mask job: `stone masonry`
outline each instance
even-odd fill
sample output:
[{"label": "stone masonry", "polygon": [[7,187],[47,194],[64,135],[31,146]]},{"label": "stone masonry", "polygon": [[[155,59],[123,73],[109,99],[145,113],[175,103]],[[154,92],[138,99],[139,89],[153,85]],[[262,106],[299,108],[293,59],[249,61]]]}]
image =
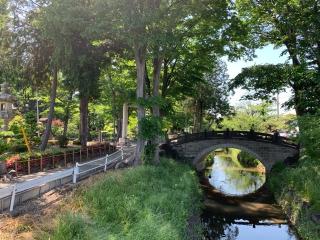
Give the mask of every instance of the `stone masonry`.
[{"label": "stone masonry", "polygon": [[176,151],[179,157],[192,162],[195,167],[199,170],[202,170],[204,167],[204,158],[211,152],[217,149],[227,147],[231,148],[235,148],[246,151],[254,156],[259,160],[260,160],[265,167],[267,172],[270,172],[274,164],[278,162],[283,162],[289,158],[295,158],[299,153],[299,149],[289,146],[276,144],[269,142],[262,142],[250,140],[242,139],[209,139],[207,140],[199,140],[185,143],[177,144],[172,144],[172,150]]}]

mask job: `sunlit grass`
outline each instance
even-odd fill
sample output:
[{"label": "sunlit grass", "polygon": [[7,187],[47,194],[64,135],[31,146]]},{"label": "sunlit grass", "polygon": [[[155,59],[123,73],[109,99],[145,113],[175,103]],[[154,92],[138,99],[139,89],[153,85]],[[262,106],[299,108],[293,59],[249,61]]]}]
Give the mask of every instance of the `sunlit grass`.
[{"label": "sunlit grass", "polygon": [[274,170],[272,176],[269,180],[269,184],[275,193],[280,204],[290,216],[290,220],[294,223],[303,239],[310,240],[320,240],[320,226],[311,220],[311,215],[320,213],[320,189],[319,185],[320,181],[320,163],[319,159],[311,158],[307,156],[303,156],[300,160],[300,162],[298,166],[294,168],[289,168],[282,165],[277,165]]},{"label": "sunlit grass", "polygon": [[72,239],[130,239],[134,240],[143,239],[149,240],[156,239],[180,240],[189,239],[186,234],[187,222],[191,215],[200,211],[200,200],[201,194],[198,185],[198,181],[196,175],[188,166],[179,164],[170,160],[163,159],[160,166],[141,166],[133,169],[129,169],[108,173],[100,180],[92,185],[81,189],[76,195],[76,199],[71,204],[77,205],[79,211],[67,212],[59,216],[58,222],[57,226],[51,235],[51,239],[61,239],[65,240]]}]

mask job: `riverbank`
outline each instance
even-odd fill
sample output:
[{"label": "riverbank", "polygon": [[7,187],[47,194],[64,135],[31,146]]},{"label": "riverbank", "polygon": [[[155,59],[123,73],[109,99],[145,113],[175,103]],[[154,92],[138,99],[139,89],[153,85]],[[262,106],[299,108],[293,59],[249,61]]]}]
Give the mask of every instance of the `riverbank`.
[{"label": "riverbank", "polygon": [[320,213],[320,190],[319,186],[320,180],[320,165],[318,160],[305,155],[300,160],[298,166],[291,168],[284,167],[282,164],[275,167],[269,180],[268,184],[274,193],[276,200],[288,217],[290,221],[295,227],[301,238],[305,240],[320,240],[320,222],[316,221],[315,216]]},{"label": "riverbank", "polygon": [[298,119],[299,121],[300,133],[299,138],[302,148],[300,152],[300,158],[296,166],[289,168],[282,165],[275,166],[274,171],[273,169],[269,183],[270,189],[273,191],[278,202],[282,207],[292,223],[296,228],[300,236],[305,240],[320,240],[320,221],[319,217],[320,211],[320,155],[320,113],[313,115],[307,115]]},{"label": "riverbank", "polygon": [[[78,189],[73,195],[66,200],[64,205],[51,223],[36,233],[43,239],[102,239],[167,239],[198,239],[197,232],[200,228],[195,217],[201,213],[201,195],[196,174],[190,167],[166,159],[161,162],[160,166],[140,166],[136,168],[115,171],[98,177],[93,177],[91,181]],[[189,227],[194,227],[191,232]]]}]

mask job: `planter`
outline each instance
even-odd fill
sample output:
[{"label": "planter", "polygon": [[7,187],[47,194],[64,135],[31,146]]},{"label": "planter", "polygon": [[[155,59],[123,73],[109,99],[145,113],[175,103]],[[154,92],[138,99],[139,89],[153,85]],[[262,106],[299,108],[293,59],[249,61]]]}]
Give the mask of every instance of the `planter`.
[{"label": "planter", "polygon": [[7,171],[6,172],[7,168],[6,170],[6,165],[5,161],[0,161],[0,175],[2,175],[6,173]]}]

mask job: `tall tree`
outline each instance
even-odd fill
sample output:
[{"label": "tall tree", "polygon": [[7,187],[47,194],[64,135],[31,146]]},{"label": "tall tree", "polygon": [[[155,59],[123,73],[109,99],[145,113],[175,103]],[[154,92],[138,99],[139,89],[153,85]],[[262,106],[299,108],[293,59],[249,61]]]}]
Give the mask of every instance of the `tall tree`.
[{"label": "tall tree", "polygon": [[[304,103],[301,102],[303,93],[307,92],[305,87],[309,85],[309,89],[314,89],[314,83],[319,82],[320,58],[320,46],[319,42],[320,30],[320,19],[319,21],[320,8],[319,1],[314,1],[310,0],[304,1],[300,0],[296,1],[284,0],[286,1],[265,1],[241,0],[237,2],[237,7],[240,18],[250,26],[252,39],[256,39],[261,45],[269,44],[273,44],[279,47],[285,47],[285,52],[288,53],[293,65],[289,71],[293,73],[290,86],[293,88],[293,99],[296,111],[299,116],[309,111],[303,108]],[[270,72],[276,67],[270,66]],[[316,74],[310,74],[310,71],[315,71]],[[277,72],[282,71],[281,65]],[[306,76],[311,77],[309,80]],[[316,89],[320,89],[317,85]]]},{"label": "tall tree", "polygon": [[45,15],[46,30],[49,37],[54,44],[55,48],[55,58],[60,67],[62,72],[69,81],[73,81],[73,85],[78,89],[80,100],[80,141],[82,146],[86,146],[88,137],[88,106],[91,99],[96,97],[99,93],[98,81],[100,74],[100,68],[104,62],[104,46],[97,46],[91,36],[90,30],[94,21],[94,17],[92,9],[92,2],[71,0],[65,1],[56,1],[47,7]]}]

